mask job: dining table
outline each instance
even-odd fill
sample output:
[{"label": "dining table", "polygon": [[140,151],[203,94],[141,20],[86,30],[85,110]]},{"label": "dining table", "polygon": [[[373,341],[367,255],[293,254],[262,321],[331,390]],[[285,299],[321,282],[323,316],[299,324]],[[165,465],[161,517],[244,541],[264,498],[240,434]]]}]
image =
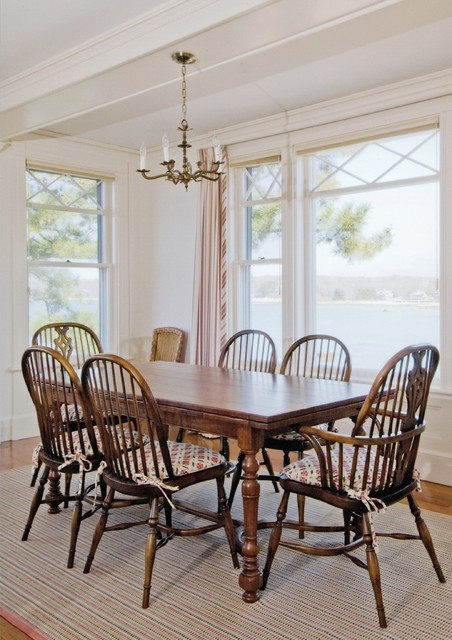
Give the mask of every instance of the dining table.
[{"label": "dining table", "polygon": [[259,546],[258,536],[259,470],[258,453],[262,447],[265,436],[281,434],[301,425],[318,425],[323,423],[356,416],[370,389],[370,384],[318,379],[171,362],[155,361],[134,364],[148,384],[156,400],[164,423],[209,434],[236,439],[240,450],[244,452],[242,489],[243,511],[242,556],[243,562],[239,580],[243,600],[248,603],[257,602],[263,577],[258,564]]}]

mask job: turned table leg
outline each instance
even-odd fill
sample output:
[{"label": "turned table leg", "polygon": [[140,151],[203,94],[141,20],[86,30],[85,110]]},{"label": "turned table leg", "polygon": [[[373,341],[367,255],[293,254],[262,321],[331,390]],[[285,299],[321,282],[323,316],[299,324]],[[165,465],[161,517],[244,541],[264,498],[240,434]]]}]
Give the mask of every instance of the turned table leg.
[{"label": "turned table leg", "polygon": [[244,591],[242,598],[245,602],[252,603],[257,601],[260,597],[259,592],[262,582],[262,575],[259,569],[258,562],[259,545],[257,539],[257,526],[259,497],[260,489],[258,479],[258,475],[259,463],[256,457],[257,450],[246,450],[242,468],[243,472],[242,490],[244,521],[242,550],[243,562],[243,568],[239,578],[239,585]]}]

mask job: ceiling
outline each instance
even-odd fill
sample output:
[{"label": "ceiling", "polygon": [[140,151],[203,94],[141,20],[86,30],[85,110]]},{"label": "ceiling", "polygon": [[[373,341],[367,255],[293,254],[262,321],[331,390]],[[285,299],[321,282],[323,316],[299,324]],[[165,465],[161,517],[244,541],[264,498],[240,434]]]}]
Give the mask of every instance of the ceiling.
[{"label": "ceiling", "polygon": [[175,50],[195,53],[199,61],[187,68],[187,118],[196,138],[247,122],[408,79],[452,68],[452,0],[251,0],[91,0],[0,0],[0,140],[11,140],[44,135],[72,136],[128,149],[137,149],[143,140],[148,147],[159,146],[164,131],[173,143],[179,139],[177,128],[181,118],[181,68],[170,59]]}]

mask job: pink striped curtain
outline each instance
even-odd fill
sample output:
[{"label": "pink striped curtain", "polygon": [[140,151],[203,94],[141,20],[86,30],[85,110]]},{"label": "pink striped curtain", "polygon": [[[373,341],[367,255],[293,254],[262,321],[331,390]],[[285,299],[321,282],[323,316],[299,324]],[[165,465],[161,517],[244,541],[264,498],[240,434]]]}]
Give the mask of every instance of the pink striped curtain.
[{"label": "pink striped curtain", "polygon": [[[201,184],[201,204],[200,219],[197,236],[195,259],[193,314],[194,361],[197,365],[216,366],[221,348],[226,339],[226,288],[227,282],[226,253],[227,177],[226,169],[227,163],[227,152],[222,146],[223,174],[217,182],[203,180]],[[203,167],[210,167],[214,159],[214,149],[200,149],[200,159]]]}]

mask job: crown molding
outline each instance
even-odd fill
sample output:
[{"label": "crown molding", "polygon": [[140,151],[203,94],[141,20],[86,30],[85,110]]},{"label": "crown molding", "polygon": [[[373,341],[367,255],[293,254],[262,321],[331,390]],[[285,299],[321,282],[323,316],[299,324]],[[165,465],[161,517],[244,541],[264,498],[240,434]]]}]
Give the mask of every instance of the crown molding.
[{"label": "crown molding", "polygon": [[[248,121],[191,138],[191,142],[194,147],[201,147],[206,144],[210,144],[213,132],[219,137],[223,145],[231,145],[260,140],[271,137],[291,134],[318,126],[344,121],[363,116],[386,112],[392,109],[410,106],[452,96],[452,68],[442,71],[338,98],[252,121]],[[137,155],[138,149],[98,142],[80,137],[67,138],[74,142],[109,150]],[[64,140],[62,136],[50,130],[43,129],[33,133],[33,137],[39,139],[50,138]],[[148,153],[160,152],[162,147],[148,148]],[[440,105],[434,105],[439,111]]]},{"label": "crown molding", "polygon": [[101,35],[29,69],[0,83],[0,111],[5,111],[53,92],[72,85],[146,55],[150,54],[179,41],[190,37],[221,22],[226,21],[262,5],[269,4],[270,0],[230,0],[220,3],[216,0],[168,0],[165,4]]},{"label": "crown molding", "polygon": [[284,133],[288,134],[313,127],[386,111],[452,95],[452,67],[441,71],[364,91],[358,93],[280,113],[276,115],[217,130],[216,133],[221,140],[222,144],[229,145]]}]

